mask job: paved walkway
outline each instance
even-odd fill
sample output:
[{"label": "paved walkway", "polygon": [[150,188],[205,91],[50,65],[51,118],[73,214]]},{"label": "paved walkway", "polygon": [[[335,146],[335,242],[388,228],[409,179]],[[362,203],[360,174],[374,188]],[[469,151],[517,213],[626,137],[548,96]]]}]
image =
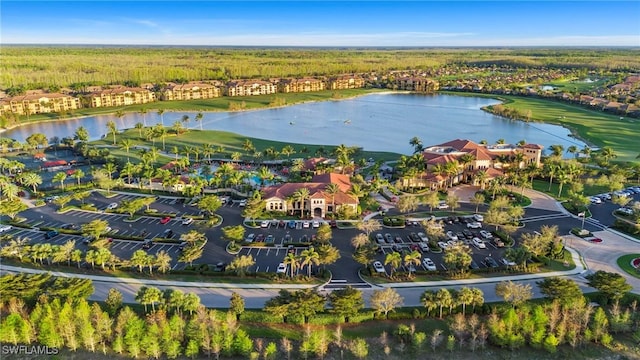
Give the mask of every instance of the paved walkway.
[{"label": "paved walkway", "polygon": [[[530,189],[525,189],[524,194],[533,202],[528,207],[554,211],[566,212],[566,210],[552,197],[546,194]],[[480,190],[480,186],[464,185],[459,185],[449,191],[459,197],[461,202],[469,202],[476,192]],[[510,186],[506,187],[511,191],[517,193],[521,193],[521,189]]]}]

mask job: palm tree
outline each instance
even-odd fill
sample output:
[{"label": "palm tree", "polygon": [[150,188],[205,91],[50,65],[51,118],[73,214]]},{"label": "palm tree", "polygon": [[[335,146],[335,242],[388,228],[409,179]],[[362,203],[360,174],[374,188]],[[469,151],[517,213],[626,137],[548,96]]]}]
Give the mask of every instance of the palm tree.
[{"label": "palm tree", "polygon": [[203,115],[200,111],[195,117],[195,121],[200,123],[200,129],[202,132],[203,128],[202,119],[203,119]]},{"label": "palm tree", "polygon": [[171,264],[172,258],[166,251],[162,250],[156,254],[155,260],[155,264],[160,272],[165,273],[171,268]]},{"label": "palm tree", "polygon": [[64,172],[59,172],[55,174],[52,180],[54,182],[59,182],[61,186],[61,189],[65,190],[64,189],[64,182],[67,178],[67,174]]},{"label": "palm tree", "polygon": [[[432,167],[431,172],[436,175],[444,177],[447,175],[447,172],[444,164],[439,163],[437,164],[436,164]],[[446,181],[445,184],[446,186]]]},{"label": "palm tree", "polygon": [[423,148],[423,144],[421,140],[417,137],[414,136],[414,137],[410,139],[409,144],[414,147],[414,154],[417,153],[422,152]]},{"label": "palm tree", "polygon": [[384,265],[386,265],[390,264],[391,268],[390,277],[393,278],[393,274],[396,269],[401,265],[402,261],[402,257],[400,253],[395,251],[394,251],[387,254],[384,261]]},{"label": "palm tree", "polygon": [[310,193],[308,189],[303,187],[295,191],[292,196],[294,200],[298,202],[300,204],[301,218],[301,219],[304,218],[306,204],[306,200],[310,197]]},{"label": "palm tree", "polygon": [[409,266],[410,274],[411,275],[412,274],[411,269],[413,264],[413,267],[419,266],[421,261],[421,253],[415,250],[410,253],[405,255],[404,260],[403,258],[405,266]]},{"label": "palm tree", "polygon": [[318,252],[312,247],[303,250],[300,256],[301,260],[300,267],[307,266],[308,277],[311,277],[311,265],[320,265],[320,260]]},{"label": "palm tree", "polygon": [[571,153],[572,154],[577,158],[579,151],[577,147],[578,146],[572,145],[567,148],[567,153]]},{"label": "palm tree", "polygon": [[41,185],[42,183],[42,178],[39,174],[32,172],[26,172],[28,173],[23,173],[21,177],[20,178],[21,183],[26,186],[32,187],[33,192],[36,193],[37,191],[37,186]]},{"label": "palm tree", "polygon": [[458,165],[455,161],[450,161],[445,164],[445,171],[450,180],[450,186],[453,187],[454,183],[454,179],[456,178],[459,173]]},{"label": "palm tree", "polygon": [[330,183],[326,185],[325,190],[327,193],[331,195],[332,201],[332,205],[331,209],[332,213],[336,213],[335,204],[335,194],[337,194],[340,190],[339,186],[334,183]]},{"label": "palm tree", "polygon": [[550,146],[549,145],[549,149],[552,153],[552,155],[550,156],[557,157],[561,157],[564,151],[564,146],[559,144],[555,144]]},{"label": "palm tree", "polygon": [[188,115],[183,115],[181,119],[182,123],[184,123],[186,128],[188,129],[188,125],[190,118]]},{"label": "palm tree", "polygon": [[[113,120],[109,120],[107,123],[108,132],[112,134],[113,138],[113,145],[116,145],[116,140],[117,128],[116,124]],[[116,113],[116,116],[120,117],[124,116],[124,113],[123,113],[120,111]]]},{"label": "palm tree", "polygon": [[143,140],[142,132],[144,125],[142,123],[138,122],[134,125],[134,128],[138,130],[139,135],[139,139]]},{"label": "palm tree", "polygon": [[603,147],[599,153],[599,157],[602,158],[603,162],[607,165],[609,164],[610,159],[617,157],[617,155],[611,147]]},{"label": "palm tree", "polygon": [[183,127],[183,124],[179,121],[178,120],[173,123],[172,128],[176,135],[177,136],[179,136],[182,131]]},{"label": "palm tree", "polygon": [[125,138],[121,140],[121,147],[126,150],[127,156],[127,161],[129,161],[129,154],[130,150],[134,145],[133,141],[132,140],[128,138]]},{"label": "palm tree", "polygon": [[474,177],[476,181],[480,183],[480,187],[482,191],[483,190],[485,189],[485,185],[488,179],[488,175],[486,171],[485,170],[481,170],[477,172]]},{"label": "palm tree", "polygon": [[146,126],[147,126],[146,121],[146,115],[148,111],[146,110],[148,109],[142,108],[139,111],[139,113],[143,115],[143,125]]},{"label": "palm tree", "polygon": [[162,141],[162,148],[166,153],[166,149],[165,140],[168,133],[167,129],[161,124],[157,124],[154,128],[156,135],[160,137]]},{"label": "palm tree", "polygon": [[290,277],[293,278],[295,273],[300,266],[300,263],[298,258],[296,257],[294,253],[287,253],[283,261],[284,264],[290,267]]},{"label": "palm tree", "polygon": [[158,108],[157,113],[161,118],[161,125],[163,125],[164,127],[163,115],[165,111],[164,109],[159,109]]},{"label": "palm tree", "polygon": [[265,181],[273,179],[274,176],[266,166],[263,166],[258,169],[258,171],[257,175],[260,180],[260,186],[264,186]]}]

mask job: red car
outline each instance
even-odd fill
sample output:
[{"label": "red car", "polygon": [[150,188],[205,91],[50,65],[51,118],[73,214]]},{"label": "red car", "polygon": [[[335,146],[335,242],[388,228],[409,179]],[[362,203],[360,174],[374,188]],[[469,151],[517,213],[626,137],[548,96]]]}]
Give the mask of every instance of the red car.
[{"label": "red car", "polygon": [[165,217],[160,220],[160,224],[166,224],[171,221],[171,217],[167,216],[168,217]]}]

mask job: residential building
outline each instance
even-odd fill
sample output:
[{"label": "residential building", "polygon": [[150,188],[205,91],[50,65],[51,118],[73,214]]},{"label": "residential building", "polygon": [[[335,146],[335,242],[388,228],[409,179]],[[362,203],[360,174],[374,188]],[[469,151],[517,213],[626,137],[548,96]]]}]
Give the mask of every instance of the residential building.
[{"label": "residential building", "polygon": [[301,79],[284,79],[279,82],[279,88],[280,92],[287,93],[313,92],[317,91],[321,91],[326,89],[326,83],[322,80],[317,79],[313,78],[305,78]]},{"label": "residential building", "polygon": [[168,101],[177,100],[181,100],[204,99],[220,97],[222,93],[221,87],[209,83],[199,82],[190,82],[192,83],[170,85],[162,92],[163,99]]},{"label": "residential building", "polygon": [[439,88],[439,84],[437,81],[423,77],[417,77],[401,77],[395,80],[395,84],[398,90],[402,90],[418,92],[429,93],[437,91]]},{"label": "residential building", "polygon": [[4,115],[9,113],[13,113],[19,115],[31,115],[44,113],[63,112],[81,108],[79,99],[71,96],[58,93],[39,93],[12,97],[0,100],[0,115]]},{"label": "residential building", "polygon": [[91,93],[89,96],[91,107],[101,107],[124,106],[129,105],[150,103],[156,101],[155,93],[147,89],[127,87],[117,87]]},{"label": "residential building", "polygon": [[342,75],[337,77],[333,77],[329,79],[327,88],[331,90],[350,89],[361,88],[365,86],[365,80],[361,76],[355,75]]},{"label": "residential building", "polygon": [[227,84],[226,92],[227,96],[245,96],[262,95],[273,94],[277,92],[277,86],[274,84],[269,82],[258,80],[241,80],[239,81],[232,81]]},{"label": "residential building", "polygon": [[[263,190],[263,197],[265,200],[266,211],[276,211],[294,213],[304,212],[305,215],[325,218],[327,214],[339,211],[344,207],[349,207],[354,213],[357,209],[358,199],[354,196],[347,193],[351,188],[350,176],[332,173],[325,174],[315,175],[310,182],[304,183],[288,183],[265,187]],[[302,202],[295,200],[294,195],[300,188],[306,188],[309,192],[309,197]],[[327,190],[327,184],[337,184],[338,191],[334,194],[330,194]]]}]

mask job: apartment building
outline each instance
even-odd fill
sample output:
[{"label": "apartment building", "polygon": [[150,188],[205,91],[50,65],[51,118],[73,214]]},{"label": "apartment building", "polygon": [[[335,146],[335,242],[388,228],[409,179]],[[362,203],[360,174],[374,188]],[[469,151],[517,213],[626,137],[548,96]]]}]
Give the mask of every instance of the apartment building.
[{"label": "apartment building", "polygon": [[231,97],[238,96],[245,96],[262,95],[273,94],[277,92],[277,86],[273,83],[260,80],[240,80],[238,81],[232,81],[227,83],[226,94]]},{"label": "apartment building", "polygon": [[31,115],[45,113],[60,112],[78,109],[81,107],[79,99],[71,96],[58,93],[43,93],[41,94],[34,94],[24,95],[7,98],[0,100],[0,115],[5,115],[11,113],[19,115]]},{"label": "apartment building", "polygon": [[168,101],[177,100],[182,100],[205,99],[214,98],[222,96],[222,91],[221,86],[217,86],[213,84],[201,82],[192,82],[184,84],[176,84],[170,85],[162,92],[163,99]]},{"label": "apartment building", "polygon": [[349,89],[362,88],[365,84],[365,80],[361,76],[355,75],[341,75],[341,76],[329,78],[328,83],[328,89],[333,90]]},{"label": "apartment building", "polygon": [[398,90],[402,90],[418,92],[429,93],[437,91],[439,88],[439,83],[434,80],[422,77],[402,77],[395,80],[395,84]]},{"label": "apartment building", "polygon": [[304,78],[300,79],[286,79],[280,80],[278,84],[280,92],[285,93],[291,93],[310,92],[321,91],[326,89],[326,83],[322,80],[317,79],[313,78]]},{"label": "apartment building", "polygon": [[147,89],[127,87],[117,87],[91,93],[89,96],[91,107],[106,107],[121,106],[150,103],[156,101],[155,93]]}]

